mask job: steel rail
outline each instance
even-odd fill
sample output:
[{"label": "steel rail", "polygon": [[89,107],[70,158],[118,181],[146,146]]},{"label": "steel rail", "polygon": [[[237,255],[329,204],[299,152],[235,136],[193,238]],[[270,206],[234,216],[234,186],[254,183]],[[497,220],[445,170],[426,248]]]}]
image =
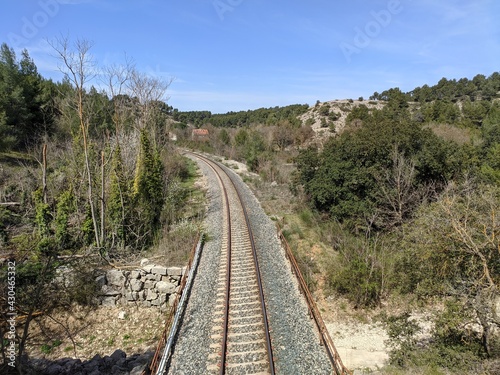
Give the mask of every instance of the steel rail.
[{"label": "steel rail", "polygon": [[275,373],[272,347],[269,332],[269,323],[267,317],[267,313],[266,309],[260,271],[255,242],[254,239],[248,214],[241,195],[239,191],[236,187],[235,183],[231,177],[225,172],[233,185],[238,196],[239,201],[241,204],[245,219],[249,234],[251,244],[254,263],[255,264],[256,276],[259,292],[259,296],[261,303],[261,308],[263,316],[264,327],[266,334],[266,344],[270,360],[269,361],[271,374],[274,375]]},{"label": "steel rail", "polygon": [[230,288],[231,268],[232,233],[231,230],[231,213],[229,203],[229,199],[226,187],[223,182],[222,178],[216,169],[211,165],[207,163],[217,176],[217,177],[222,188],[225,203],[227,218],[227,242],[226,287],[226,293],[224,311],[223,334],[223,338],[221,353],[222,358],[221,361],[220,375],[225,375],[225,367],[227,351],[227,341],[229,317]]},{"label": "steel rail", "polygon": [[230,289],[231,265],[231,256],[232,244],[231,240],[232,236],[231,229],[231,213],[229,203],[229,199],[226,187],[219,172],[213,166],[211,163],[212,161],[197,154],[193,153],[192,154],[204,161],[212,170],[215,174],[221,187],[223,199],[225,203],[227,232],[227,246],[226,273],[225,300],[223,318],[223,338],[221,352],[221,358],[220,375],[225,375],[225,367],[227,351],[227,341],[229,317]]},{"label": "steel rail", "polygon": [[[263,319],[268,360],[271,374],[275,375],[275,369],[268,321],[263,289],[259,267],[257,253],[250,222],[242,197],[233,180],[229,174],[220,164],[201,155],[192,152],[188,152],[206,163],[214,172],[217,176],[222,186],[226,202],[226,207],[228,214],[228,243],[230,245],[231,229],[229,205],[229,201],[226,187],[225,187],[220,174],[213,165],[215,165],[223,171],[231,183],[236,193],[244,215],[245,221],[249,236],[256,273],[256,278],[259,291],[259,297]],[[225,313],[224,311],[223,346],[221,354],[222,358],[220,371],[220,375],[225,375],[226,371],[225,365],[226,361],[228,322],[229,313],[230,281],[230,246],[228,248],[228,261],[226,273],[227,275]]]}]

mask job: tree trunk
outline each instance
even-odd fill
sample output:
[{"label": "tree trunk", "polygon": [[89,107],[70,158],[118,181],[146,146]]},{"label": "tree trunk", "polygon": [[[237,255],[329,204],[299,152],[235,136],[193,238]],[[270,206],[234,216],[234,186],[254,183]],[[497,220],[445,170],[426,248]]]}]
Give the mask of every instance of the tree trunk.
[{"label": "tree trunk", "polygon": [[100,214],[101,222],[101,244],[104,244],[105,232],[105,227],[104,223],[105,219],[105,175],[104,164],[105,152],[101,150],[101,195],[100,199],[101,203],[101,210]]},{"label": "tree trunk", "polygon": [[94,206],[93,197],[92,180],[92,176],[90,166],[88,151],[88,147],[86,127],[84,123],[83,112],[83,94],[80,90],[79,95],[79,109],[80,125],[82,133],[84,150],[85,164],[87,174],[88,190],[88,199],[90,207],[94,230],[95,235],[96,245],[99,249],[101,246],[99,235],[100,233]]},{"label": "tree trunk", "polygon": [[46,174],[47,168],[47,144],[43,144],[42,159],[42,184],[43,200],[44,204],[47,204],[47,172]]}]

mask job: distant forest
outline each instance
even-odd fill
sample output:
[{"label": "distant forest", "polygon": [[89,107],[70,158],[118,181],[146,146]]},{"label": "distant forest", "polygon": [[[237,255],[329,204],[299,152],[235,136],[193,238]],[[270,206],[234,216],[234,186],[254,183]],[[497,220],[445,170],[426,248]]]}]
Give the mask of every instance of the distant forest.
[{"label": "distant forest", "polygon": [[[416,88],[404,94],[407,101],[413,101],[425,103],[437,100],[456,102],[460,100],[468,100],[473,101],[477,99],[481,99],[490,101],[499,96],[500,86],[500,72],[495,72],[488,77],[479,73],[470,80],[468,78],[454,79],[449,79],[443,78],[435,85],[431,86],[425,85]],[[387,101],[395,94],[401,92],[396,88],[391,88],[380,93],[376,92],[370,97],[370,100],[383,100]]]},{"label": "distant forest", "polygon": [[309,107],[307,104],[295,104],[282,107],[263,108],[252,110],[233,112],[232,111],[224,114],[213,114],[209,111],[179,111],[175,108],[172,114],[174,120],[184,123],[189,123],[198,126],[209,123],[216,127],[233,127],[248,126],[252,124],[258,124],[275,125],[278,121],[287,120],[294,124],[298,122],[297,117],[307,111]]}]

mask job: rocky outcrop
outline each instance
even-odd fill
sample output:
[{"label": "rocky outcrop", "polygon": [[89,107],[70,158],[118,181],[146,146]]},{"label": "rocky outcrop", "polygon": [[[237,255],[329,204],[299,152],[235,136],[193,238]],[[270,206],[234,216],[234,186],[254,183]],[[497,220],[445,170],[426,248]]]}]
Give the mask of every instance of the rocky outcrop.
[{"label": "rocky outcrop", "polygon": [[91,360],[81,361],[80,359],[64,358],[52,361],[44,359],[39,359],[31,360],[28,365],[24,366],[23,373],[33,375],[84,375],[88,374],[95,375],[137,375],[141,374],[143,370],[152,358],[154,353],[150,351],[143,354],[135,354],[127,357],[124,351],[117,349],[109,356],[102,357],[97,354]]},{"label": "rocky outcrop", "polygon": [[[145,264],[142,268],[129,271],[115,269],[104,271],[95,279],[99,292],[98,297],[99,304],[106,306],[113,306],[131,303],[146,307],[157,307],[163,309],[167,308],[167,306],[172,305],[180,288],[180,282],[186,268],[174,267],[168,267],[152,264]],[[148,262],[140,262],[143,264]]]}]

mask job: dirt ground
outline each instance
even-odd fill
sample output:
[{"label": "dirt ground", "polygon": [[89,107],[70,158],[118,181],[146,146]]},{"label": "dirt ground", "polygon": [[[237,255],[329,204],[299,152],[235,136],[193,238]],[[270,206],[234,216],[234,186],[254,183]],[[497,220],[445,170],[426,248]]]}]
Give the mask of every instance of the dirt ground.
[{"label": "dirt ground", "polygon": [[31,336],[27,351],[30,358],[40,358],[55,359],[67,357],[84,359],[90,359],[95,355],[110,355],[118,348],[122,349],[128,355],[141,354],[150,349],[155,349],[165,323],[166,313],[156,308],[137,307],[133,305],[115,307],[99,307],[94,310],[75,305],[70,311],[57,311],[50,317],[46,316],[32,323],[30,328]]}]

